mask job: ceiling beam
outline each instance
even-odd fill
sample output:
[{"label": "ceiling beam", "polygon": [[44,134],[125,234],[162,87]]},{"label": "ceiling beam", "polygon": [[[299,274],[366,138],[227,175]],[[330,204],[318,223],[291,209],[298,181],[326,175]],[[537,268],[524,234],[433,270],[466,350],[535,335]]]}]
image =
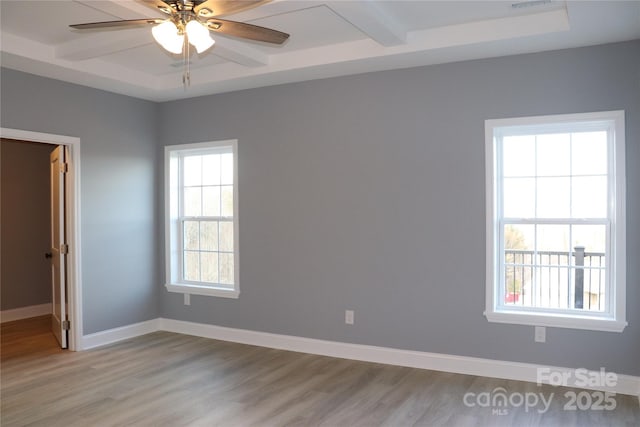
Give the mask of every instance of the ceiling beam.
[{"label": "ceiling beam", "polygon": [[334,1],[327,4],[332,10],[378,43],[384,46],[396,46],[406,44],[407,31],[388,13],[380,2],[370,1]]}]

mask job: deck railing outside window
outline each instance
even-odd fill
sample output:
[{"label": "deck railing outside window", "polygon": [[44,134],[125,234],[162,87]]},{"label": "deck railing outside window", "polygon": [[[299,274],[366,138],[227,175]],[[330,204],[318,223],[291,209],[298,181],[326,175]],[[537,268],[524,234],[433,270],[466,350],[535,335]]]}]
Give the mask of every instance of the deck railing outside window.
[{"label": "deck railing outside window", "polygon": [[[540,251],[509,249],[505,250],[505,288],[504,303],[511,306],[576,309],[592,311],[604,311],[606,295],[605,266],[605,254],[597,252],[585,252],[585,248],[579,246],[574,248],[574,253],[555,251]],[[570,257],[574,257],[571,263]]]}]

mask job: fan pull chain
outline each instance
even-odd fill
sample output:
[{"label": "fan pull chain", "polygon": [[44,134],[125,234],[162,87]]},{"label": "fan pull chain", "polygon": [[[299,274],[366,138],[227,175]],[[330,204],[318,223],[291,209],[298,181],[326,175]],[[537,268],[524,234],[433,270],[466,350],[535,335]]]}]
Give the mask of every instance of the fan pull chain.
[{"label": "fan pull chain", "polygon": [[186,34],[185,35],[184,39],[183,56],[184,66],[182,79],[185,92],[190,85],[190,54],[189,50],[190,48]]}]

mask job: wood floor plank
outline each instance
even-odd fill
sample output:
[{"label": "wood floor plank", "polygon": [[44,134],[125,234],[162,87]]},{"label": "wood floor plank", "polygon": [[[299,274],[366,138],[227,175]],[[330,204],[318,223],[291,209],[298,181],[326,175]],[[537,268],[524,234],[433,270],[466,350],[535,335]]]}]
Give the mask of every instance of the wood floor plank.
[{"label": "wood floor plank", "polygon": [[[637,397],[617,395],[615,411],[565,411],[563,394],[570,389],[519,382],[383,365],[256,347],[164,332],[154,333],[84,352],[71,352],[58,349],[50,331],[49,318],[36,318],[2,325],[0,380],[1,426],[350,426],[631,426],[640,426],[640,410]],[[496,414],[492,407],[468,406],[464,402],[465,393],[489,393],[500,388],[516,394],[541,393],[554,396],[548,411],[540,413],[539,408],[508,407],[504,413]]]}]

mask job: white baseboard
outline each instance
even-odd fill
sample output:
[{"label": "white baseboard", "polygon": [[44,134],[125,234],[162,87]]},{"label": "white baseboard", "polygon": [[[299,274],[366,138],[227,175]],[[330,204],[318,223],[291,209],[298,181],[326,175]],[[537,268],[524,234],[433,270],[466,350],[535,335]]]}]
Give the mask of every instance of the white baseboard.
[{"label": "white baseboard", "polygon": [[[584,378],[592,379],[601,377],[600,372],[581,369],[566,368],[453,355],[406,350],[322,340],[254,331],[163,318],[159,318],[140,323],[84,336],[81,349],[87,349],[157,331],[164,331],[245,344],[305,353],[369,362],[470,375],[530,382],[556,385],[552,380],[563,376],[568,379],[563,385],[592,390],[597,390],[640,397],[640,377],[618,374],[615,383],[610,386],[585,383]],[[546,375],[539,378],[541,368]]]},{"label": "white baseboard", "polygon": [[82,341],[80,346],[80,350],[85,350],[113,343],[123,340],[139,336],[158,331],[159,327],[160,319],[154,319],[147,321],[112,329],[82,336]]},{"label": "white baseboard", "polygon": [[[341,358],[400,366],[488,377],[538,383],[538,370],[547,368],[548,378],[564,374],[567,379],[566,386],[595,390],[600,390],[636,396],[640,396],[640,377],[625,375],[617,375],[616,385],[609,387],[590,386],[583,381],[584,377],[594,378],[599,372],[556,367],[549,367],[541,365],[441,354],[329,341],[230,328],[161,318],[159,324],[160,330],[252,345]],[[541,383],[551,383],[541,377]]]},{"label": "white baseboard", "polygon": [[53,313],[52,312],[52,303],[46,303],[44,304],[36,305],[1,311],[0,314],[0,323],[3,323],[18,320],[41,316]]}]

